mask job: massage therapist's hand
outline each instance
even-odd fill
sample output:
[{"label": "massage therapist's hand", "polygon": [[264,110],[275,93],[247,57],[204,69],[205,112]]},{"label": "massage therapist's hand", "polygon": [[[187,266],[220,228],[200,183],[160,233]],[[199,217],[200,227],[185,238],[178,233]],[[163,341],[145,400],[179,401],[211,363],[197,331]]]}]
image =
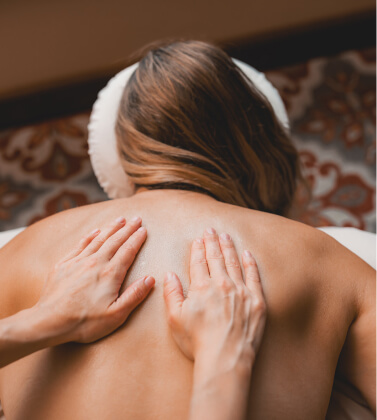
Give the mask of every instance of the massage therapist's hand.
[{"label": "massage therapist's hand", "polygon": [[145,277],[135,282],[120,294],[120,290],[127,272],[147,236],[146,229],[142,227],[140,218],[126,222],[124,218],[120,218],[101,232],[96,230],[81,240],[77,247],[57,264],[47,278],[37,304],[12,316],[0,320],[0,368],[12,362],[44,348],[72,341],[88,343],[108,335],[125,322],[132,310],[145,299],[154,284],[153,277]]},{"label": "massage therapist's hand", "polygon": [[54,321],[55,327],[60,333],[58,340],[87,343],[92,342],[109,334],[125,322],[132,310],[145,299],[154,284],[154,279],[150,277],[145,277],[135,282],[118,295],[126,274],[147,236],[146,228],[141,227],[141,219],[137,218],[126,223],[125,218],[120,218],[101,232],[95,231],[81,240],[77,247],[59,262],[55,266],[46,281],[39,300],[36,306],[36,310],[47,315]]},{"label": "massage therapist's hand", "polygon": [[190,273],[190,285],[187,298],[184,299],[181,283],[175,273],[167,273],[164,284],[164,294],[170,328],[177,344],[186,356],[195,360],[192,397],[189,418],[197,420],[209,418],[237,420],[244,417],[247,405],[249,385],[253,364],[262,339],[266,316],[266,308],[257,266],[250,252],[245,251],[242,256],[245,277],[243,275],[237,253],[230,235],[222,234],[219,238],[213,229],[207,229],[204,235],[204,240],[198,239],[193,242],[191,250]]},{"label": "massage therapist's hand", "polygon": [[214,343],[225,348],[231,346],[237,346],[245,352],[245,356],[255,358],[263,333],[265,318],[265,304],[257,267],[255,261],[250,252],[245,251],[242,256],[242,261],[245,273],[245,281],[242,272],[237,253],[232,240],[228,234],[222,234],[219,238],[213,229],[207,229],[204,235],[204,239],[197,239],[192,243],[190,266],[190,286],[187,299],[184,299],[181,283],[175,273],[168,273],[165,278],[164,289],[164,294],[170,325],[174,339],[186,356],[192,360],[196,358],[197,353],[207,346],[212,347]]}]

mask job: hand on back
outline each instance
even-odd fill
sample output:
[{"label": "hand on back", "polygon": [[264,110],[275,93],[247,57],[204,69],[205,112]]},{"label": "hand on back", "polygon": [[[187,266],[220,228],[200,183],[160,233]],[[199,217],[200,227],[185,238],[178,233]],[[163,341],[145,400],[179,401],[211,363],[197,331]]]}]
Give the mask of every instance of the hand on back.
[{"label": "hand on back", "polygon": [[186,300],[184,296],[180,280],[174,273],[168,273],[165,278],[164,287],[164,294],[167,310],[169,323],[174,338],[177,344],[186,356],[193,360],[200,351],[227,352],[239,351],[243,357],[249,358],[253,361],[258,350],[262,337],[265,323],[266,313],[265,304],[258,271],[255,260],[249,252],[245,251],[241,257],[245,275],[243,275],[237,253],[232,240],[227,234],[223,234],[219,237],[213,229],[207,229],[204,235],[204,239],[198,239],[193,242],[191,250],[190,271],[190,286]]},{"label": "hand on back", "polygon": [[[245,274],[245,281],[234,245],[230,237],[224,234],[218,237],[215,231],[208,229],[204,235],[204,240],[200,238],[193,242],[191,251],[190,274],[191,283],[187,299],[184,299],[181,283],[175,273],[167,273],[164,284],[164,294],[173,335],[178,345],[187,357],[194,359],[197,352],[204,348],[209,349],[220,346],[220,350],[232,352],[238,348],[248,357],[254,359],[262,337],[265,319],[265,305],[257,268],[254,258],[246,251],[242,258]],[[74,341],[86,343],[92,342],[109,334],[124,323],[133,309],[145,299],[154,284],[153,277],[145,277],[135,282],[120,294],[120,290],[127,272],[147,236],[146,229],[141,227],[141,219],[137,218],[127,223],[124,218],[120,218],[101,232],[97,230],[84,238],[77,247],[58,263],[47,279],[36,307],[50,318],[54,318],[61,342]]]},{"label": "hand on back", "polygon": [[126,274],[147,236],[146,228],[141,227],[141,219],[137,218],[126,223],[125,219],[121,217],[101,232],[97,230],[82,239],[78,246],[59,262],[55,266],[46,281],[39,300],[36,306],[39,312],[54,320],[61,342],[74,341],[86,343],[92,342],[109,334],[125,322],[132,310],[145,299],[154,284],[154,280],[151,276],[139,279],[121,293],[119,293]]}]

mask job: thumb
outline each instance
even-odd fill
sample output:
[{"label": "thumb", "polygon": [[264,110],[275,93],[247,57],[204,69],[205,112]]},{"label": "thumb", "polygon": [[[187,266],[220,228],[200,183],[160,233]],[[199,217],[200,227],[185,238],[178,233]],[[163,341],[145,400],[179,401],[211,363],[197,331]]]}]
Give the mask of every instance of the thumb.
[{"label": "thumb", "polygon": [[136,281],[126,289],[110,307],[109,309],[115,312],[120,311],[123,313],[127,313],[127,316],[146,298],[155,283],[155,279],[149,276],[148,277],[144,277]]},{"label": "thumb", "polygon": [[184,299],[182,286],[180,281],[178,277],[175,273],[169,272],[165,275],[164,282],[164,297],[169,319],[171,320],[175,318],[179,317]]}]

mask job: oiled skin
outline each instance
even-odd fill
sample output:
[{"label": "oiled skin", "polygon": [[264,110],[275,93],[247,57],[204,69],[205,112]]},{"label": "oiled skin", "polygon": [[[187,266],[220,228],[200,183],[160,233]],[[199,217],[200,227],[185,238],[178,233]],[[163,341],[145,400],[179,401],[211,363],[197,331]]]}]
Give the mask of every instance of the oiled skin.
[{"label": "oiled skin", "polygon": [[329,400],[337,362],[349,328],[368,295],[374,292],[369,283],[360,288],[360,281],[375,274],[371,268],[326,235],[311,228],[280,217],[223,204],[201,194],[179,191],[152,191],[138,194],[130,198],[101,203],[61,213],[32,226],[0,251],[1,280],[0,317],[5,317],[36,303],[47,272],[82,236],[97,227],[101,228],[120,215],[129,218],[140,215],[148,232],[148,238],[127,277],[127,284],[144,275],[153,275],[156,280],[155,289],[144,304],[129,319],[125,325],[110,336],[91,345],[68,344],[38,352],[0,370],[0,397],[8,420],[113,419],[185,419],[189,404],[192,376],[192,363],[182,355],[171,338],[166,318],[162,289],[163,276],[168,269],[177,273],[187,289],[189,252],[191,241],[202,234],[204,228],[211,227],[231,235],[239,251],[249,249],[257,259],[267,304],[267,323],[263,342],[254,367],[250,395],[249,419],[324,419]]}]

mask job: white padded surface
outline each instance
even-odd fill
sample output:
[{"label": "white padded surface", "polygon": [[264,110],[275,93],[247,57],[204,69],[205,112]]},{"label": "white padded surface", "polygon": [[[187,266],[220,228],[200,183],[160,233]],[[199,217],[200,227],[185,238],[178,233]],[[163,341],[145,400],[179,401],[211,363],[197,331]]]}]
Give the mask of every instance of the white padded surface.
[{"label": "white padded surface", "polygon": [[0,248],[1,248],[6,245],[6,244],[25,229],[25,227],[21,227],[23,228],[19,228],[2,232],[0,232]]},{"label": "white padded surface", "polygon": [[354,228],[325,227],[324,227],[319,229],[335,239],[344,246],[353,252],[370,265],[376,270],[376,234],[364,231]]},{"label": "white padded surface", "polygon": [[[106,193],[109,198],[118,198],[127,197],[133,194],[134,190],[133,184],[129,180],[122,168],[116,145],[115,125],[117,114],[123,91],[130,77],[139,64],[137,63],[119,72],[109,81],[106,87],[99,92],[98,97],[93,107],[88,127],[89,133],[88,141],[89,147],[89,154],[94,171],[99,183]],[[289,120],[282,100],[278,92],[262,73],[250,66],[234,58],[234,62],[266,97],[270,102],[278,118],[286,129],[289,130]]]},{"label": "white padded surface", "polygon": [[118,155],[116,143],[115,126],[117,114],[123,91],[130,77],[138,65],[137,63],[119,72],[109,81],[106,87],[99,92],[98,97],[93,107],[88,128],[89,134],[88,141],[91,163],[98,181],[101,186],[110,198],[128,197],[134,193],[134,187],[124,172]]}]

